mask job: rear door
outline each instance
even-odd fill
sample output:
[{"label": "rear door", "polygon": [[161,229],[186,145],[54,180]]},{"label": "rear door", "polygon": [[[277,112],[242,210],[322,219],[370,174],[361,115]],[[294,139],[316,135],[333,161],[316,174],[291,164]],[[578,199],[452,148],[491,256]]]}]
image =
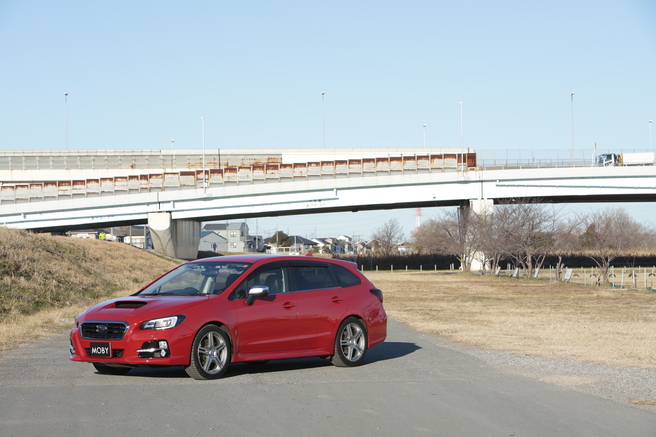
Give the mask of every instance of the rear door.
[{"label": "rear door", "polygon": [[333,351],[334,343],[334,337],[341,322],[348,310],[348,296],[340,286],[338,281],[328,263],[300,261],[291,261],[291,269],[298,308],[298,340],[300,349],[313,349],[324,350],[328,353]]}]

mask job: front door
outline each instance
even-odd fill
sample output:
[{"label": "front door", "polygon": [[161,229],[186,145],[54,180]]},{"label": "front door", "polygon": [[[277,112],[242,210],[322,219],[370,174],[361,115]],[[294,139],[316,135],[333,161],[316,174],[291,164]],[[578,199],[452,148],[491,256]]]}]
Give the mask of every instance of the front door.
[{"label": "front door", "polygon": [[[295,293],[290,293],[288,271],[287,266],[275,265],[269,265],[257,270],[242,282],[235,290],[235,310],[237,321],[236,345],[238,353],[242,355],[293,350],[297,348],[297,310]],[[269,289],[269,296],[256,298],[251,306],[246,303],[246,297],[250,288],[256,285],[266,285]]]}]

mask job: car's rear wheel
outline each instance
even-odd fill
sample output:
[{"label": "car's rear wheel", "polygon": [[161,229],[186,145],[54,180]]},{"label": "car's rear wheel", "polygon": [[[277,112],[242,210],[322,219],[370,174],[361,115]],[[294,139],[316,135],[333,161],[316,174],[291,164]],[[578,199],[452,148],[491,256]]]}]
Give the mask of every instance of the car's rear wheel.
[{"label": "car's rear wheel", "polygon": [[123,367],[107,365],[99,363],[92,363],[95,368],[99,373],[109,375],[124,375],[128,373],[131,369],[130,367]]},{"label": "car's rear wheel", "polygon": [[367,349],[367,335],[365,327],[361,320],[354,317],[350,317],[343,321],[338,330],[335,341],[335,347],[334,354],[332,358],[332,363],[337,366],[342,367],[349,367],[356,366],[362,363]]},{"label": "car's rear wheel", "polygon": [[224,374],[230,361],[230,343],[228,334],[222,329],[215,325],[207,325],[198,332],[193,343],[190,360],[190,365],[185,368],[186,373],[193,378],[197,380],[218,379]]}]

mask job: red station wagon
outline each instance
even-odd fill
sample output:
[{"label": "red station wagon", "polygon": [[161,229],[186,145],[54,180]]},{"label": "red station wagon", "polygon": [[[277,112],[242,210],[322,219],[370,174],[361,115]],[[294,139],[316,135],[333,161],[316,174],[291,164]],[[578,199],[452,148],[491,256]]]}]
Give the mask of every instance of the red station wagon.
[{"label": "red station wagon", "polygon": [[335,366],[355,366],[362,363],[367,350],[383,342],[386,338],[387,318],[383,305],[383,294],[350,262],[312,257],[257,255],[245,255],[202,259],[183,264],[164,275],[133,295],[97,304],[78,316],[70,335],[70,360],[91,362],[101,374],[125,374],[135,367],[183,366],[193,379],[215,379],[222,376],[231,362],[248,362],[263,363],[267,360],[316,356],[330,358]]}]

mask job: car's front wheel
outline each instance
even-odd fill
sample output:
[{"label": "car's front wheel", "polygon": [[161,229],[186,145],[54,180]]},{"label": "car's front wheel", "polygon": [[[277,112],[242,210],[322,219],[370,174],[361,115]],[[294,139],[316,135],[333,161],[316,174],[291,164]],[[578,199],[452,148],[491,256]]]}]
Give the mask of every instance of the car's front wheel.
[{"label": "car's front wheel", "polygon": [[93,363],[93,365],[99,373],[109,375],[124,375],[128,373],[131,369],[130,367],[126,367],[112,366],[99,363]]},{"label": "car's front wheel", "polygon": [[342,367],[349,367],[356,366],[362,363],[367,349],[367,335],[365,327],[361,320],[354,317],[350,317],[343,321],[338,330],[335,341],[335,347],[334,354],[332,358],[332,363],[337,366]]},{"label": "car's front wheel", "polygon": [[185,368],[186,373],[193,378],[197,380],[218,379],[224,374],[230,361],[230,343],[228,334],[221,328],[215,325],[208,325],[201,329],[197,334],[193,343],[190,360],[190,365]]}]

